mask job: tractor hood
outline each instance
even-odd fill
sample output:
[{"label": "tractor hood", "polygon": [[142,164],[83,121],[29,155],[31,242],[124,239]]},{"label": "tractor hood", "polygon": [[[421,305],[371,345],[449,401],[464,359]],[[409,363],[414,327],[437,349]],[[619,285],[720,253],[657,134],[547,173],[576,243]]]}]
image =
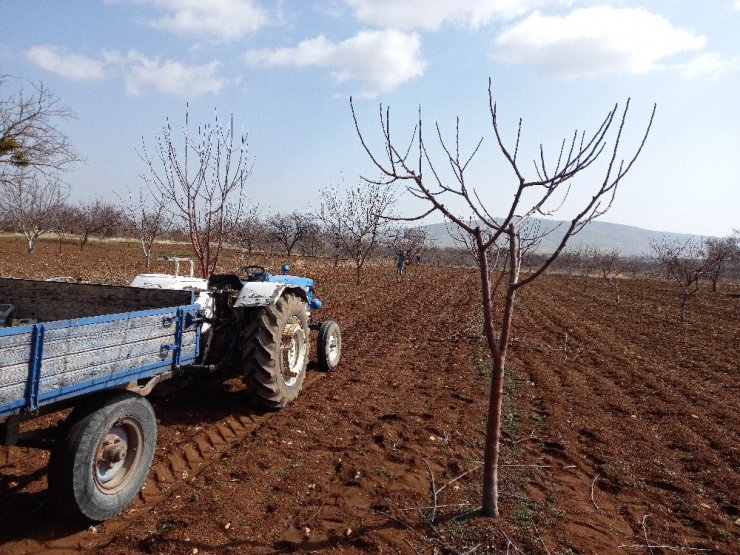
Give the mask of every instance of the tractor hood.
[{"label": "tractor hood", "polygon": [[321,306],[320,301],[314,297],[314,279],[284,274],[280,275],[275,275],[267,273],[262,281],[245,281],[234,304],[235,307],[249,307],[270,306],[274,304],[284,291],[289,290],[299,295],[309,303],[310,308],[317,309]]}]

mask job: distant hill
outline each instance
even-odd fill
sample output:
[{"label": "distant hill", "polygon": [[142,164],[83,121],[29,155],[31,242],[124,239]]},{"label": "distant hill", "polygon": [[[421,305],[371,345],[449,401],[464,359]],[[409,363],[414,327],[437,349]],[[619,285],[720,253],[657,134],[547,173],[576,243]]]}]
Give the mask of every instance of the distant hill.
[{"label": "distant hill", "polygon": [[[695,235],[655,231],[632,226],[598,221],[594,221],[589,224],[568,242],[568,248],[573,249],[582,246],[595,246],[602,249],[618,248],[623,256],[641,256],[650,254],[650,240],[660,241],[666,238],[670,240],[676,239],[683,241],[692,240],[698,243],[706,237]],[[553,252],[567,228],[568,222],[554,220],[536,219],[540,226],[540,233],[552,232],[543,239],[539,250],[544,253]],[[457,246],[455,242],[450,236],[447,228],[454,224],[431,224],[424,227],[434,244],[441,247]]]}]

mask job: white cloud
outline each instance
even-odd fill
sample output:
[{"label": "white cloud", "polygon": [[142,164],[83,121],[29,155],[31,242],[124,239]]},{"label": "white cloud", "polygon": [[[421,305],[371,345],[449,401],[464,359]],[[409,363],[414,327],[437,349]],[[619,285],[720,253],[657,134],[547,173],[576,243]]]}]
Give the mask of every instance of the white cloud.
[{"label": "white cloud", "polygon": [[43,69],[53,72],[72,80],[98,80],[108,76],[124,76],[127,92],[132,95],[143,95],[146,89],[193,98],[204,94],[217,93],[228,84],[228,80],[216,74],[222,63],[215,61],[204,64],[187,64],[174,60],[161,60],[156,57],[149,57],[133,49],[126,53],[102,50],[99,60],[65,51],[55,46],[34,46],[26,52],[26,56],[34,63]]},{"label": "white cloud", "polygon": [[165,11],[166,14],[156,19],[148,21],[149,25],[158,29],[181,34],[198,36],[223,40],[237,40],[260,29],[269,23],[267,11],[253,0],[149,0],[150,4]]},{"label": "white cloud", "polygon": [[222,63],[215,61],[200,65],[188,65],[172,60],[166,60],[162,61],[158,58],[150,58],[132,49],[124,58],[116,53],[107,53],[108,58],[112,60],[117,58],[127,66],[126,89],[128,93],[136,96],[142,95],[145,89],[152,88],[161,92],[192,98],[209,93],[218,93],[229,81],[215,75]]},{"label": "white cloud", "polygon": [[506,20],[523,15],[536,8],[551,5],[571,5],[574,0],[462,0],[429,2],[429,0],[345,0],[346,4],[354,11],[356,17],[364,22],[388,28],[436,30],[446,23],[474,29],[487,24],[494,20]]},{"label": "white cloud", "polygon": [[27,58],[38,67],[74,81],[101,80],[105,75],[105,69],[102,63],[89,57],[83,55],[72,53],[58,47],[49,45],[36,45],[25,52]]},{"label": "white cloud", "polygon": [[294,48],[283,48],[272,50],[258,50],[247,53],[244,59],[250,63],[263,63],[268,65],[299,66],[315,66],[332,68],[332,75],[338,83],[356,79],[369,85],[371,89],[363,94],[371,95],[379,91],[388,91],[411,79],[422,75],[426,67],[426,62],[421,58],[419,37],[416,33],[406,34],[393,30],[382,31],[362,31],[350,39],[334,43],[323,36],[303,41]]},{"label": "white cloud", "polygon": [[672,67],[678,71],[684,76],[690,78],[709,76],[717,76],[740,69],[740,57],[729,59],[724,59],[718,53],[709,52],[698,55],[693,59],[685,63],[677,64]]},{"label": "white cloud", "polygon": [[740,0],[734,0],[733,5],[734,8],[740,10]]},{"label": "white cloud", "polygon": [[620,73],[641,74],[661,67],[661,61],[675,54],[702,49],[708,41],[705,37],[695,35],[687,30],[675,27],[663,17],[642,9],[602,7],[594,7],[576,10],[564,17],[543,15],[539,12],[533,13],[517,24],[501,33],[495,42],[493,56],[508,62],[529,64],[547,75],[566,77]]}]

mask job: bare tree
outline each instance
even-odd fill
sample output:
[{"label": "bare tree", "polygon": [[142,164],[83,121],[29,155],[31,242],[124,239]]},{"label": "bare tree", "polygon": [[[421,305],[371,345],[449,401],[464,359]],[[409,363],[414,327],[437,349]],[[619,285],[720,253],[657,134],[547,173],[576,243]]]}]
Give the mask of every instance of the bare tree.
[{"label": "bare tree", "polygon": [[68,195],[68,188],[52,175],[48,177],[36,172],[16,173],[14,179],[0,183],[0,212],[7,221],[11,222],[15,230],[22,232],[26,239],[28,253],[33,253],[38,239],[43,235],[56,229],[59,224],[61,212]]},{"label": "bare tree", "polygon": [[63,251],[62,249],[64,234],[73,234],[76,226],[76,219],[77,211],[75,207],[66,202],[65,202],[57,212],[57,219],[54,231],[57,235],[58,241],[58,254],[61,255]]},{"label": "bare tree", "polygon": [[557,266],[565,269],[569,280],[572,276],[574,271],[581,267],[583,254],[580,246],[575,248],[567,248],[562,251],[557,262]]},{"label": "bare tree", "polygon": [[[69,168],[79,160],[79,156],[69,142],[68,137],[57,128],[58,122],[72,118],[73,114],[70,108],[61,104],[54,94],[41,83],[33,83],[28,82],[25,87],[31,89],[30,93],[20,89],[0,98],[0,184],[16,181],[17,172],[26,173],[30,171],[50,176]],[[14,79],[6,75],[0,75],[0,87],[4,88]]]},{"label": "bare tree", "polygon": [[[471,260],[474,266],[478,265],[479,256],[478,247],[475,238],[454,223],[449,223],[446,225],[448,234],[456,245],[458,250],[465,255],[467,259]],[[508,253],[506,247],[497,245],[488,249],[485,254],[488,259],[488,264],[489,272],[493,273],[497,271],[505,271],[509,260]],[[468,218],[467,222],[470,227],[477,225],[472,218]],[[483,230],[485,240],[490,237],[490,230]]]},{"label": "bare tree", "polygon": [[263,239],[267,232],[264,223],[260,218],[258,205],[254,205],[245,210],[238,221],[230,223],[231,235],[229,239],[237,245],[241,252],[243,257],[251,258],[256,247]]},{"label": "bare tree", "polygon": [[620,304],[621,298],[621,293],[617,279],[625,270],[627,266],[618,249],[603,250],[595,247],[591,254],[593,262],[593,266],[600,272],[603,278],[612,289],[614,289],[616,297],[616,304]]},{"label": "bare tree", "polygon": [[421,227],[404,227],[391,230],[387,243],[390,248],[397,254],[402,251],[411,263],[419,263],[423,256],[429,246],[429,238],[426,230]]},{"label": "bare tree", "polygon": [[123,214],[119,208],[112,203],[98,199],[92,199],[87,201],[83,201],[74,207],[74,218],[72,230],[78,235],[80,251],[88,242],[90,236],[97,235],[105,236],[112,234],[114,230],[122,224],[124,220]]},{"label": "bare tree", "polygon": [[142,137],[142,151],[139,155],[149,170],[142,177],[154,195],[165,199],[172,204],[174,213],[180,218],[187,229],[189,239],[203,277],[208,277],[215,269],[225,241],[231,232],[230,223],[239,221],[242,210],[242,197],[246,181],[251,172],[251,166],[247,166],[247,134],[235,137],[233,115],[225,126],[215,114],[215,123],[199,125],[195,137],[190,135],[189,112],[186,108],[182,145],[177,146],[169,119],[161,132],[156,136],[155,156],[149,156]]},{"label": "bare tree", "polygon": [[150,199],[144,191],[140,191],[136,201],[129,190],[129,199],[127,203],[122,203],[121,209],[126,219],[126,225],[140,243],[145,261],[146,268],[150,269],[152,251],[155,240],[168,232],[172,225],[172,219],[167,206],[167,200],[161,196],[155,199]]},{"label": "bare tree", "polygon": [[303,254],[311,256],[316,256],[324,251],[327,237],[316,219],[312,218],[309,224],[307,232],[301,242],[301,247]]},{"label": "bare tree", "polygon": [[[497,110],[489,80],[488,92],[490,121],[497,145],[512,171],[516,182],[511,203],[503,217],[495,218],[481,201],[476,189],[471,189],[467,181],[469,165],[481,146],[482,138],[468,155],[461,154],[459,117],[452,146],[445,140],[440,125],[436,124],[436,134],[443,153],[442,157],[453,175],[445,181],[425,141],[422,125],[421,108],[408,144],[398,145],[391,132],[390,111],[381,106],[379,116],[383,142],[382,157],[374,152],[360,129],[354,105],[350,99],[353,117],[359,138],[369,157],[384,176],[383,183],[400,183],[412,194],[432,205],[426,210],[405,220],[414,221],[438,211],[474,239],[478,258],[485,333],[493,361],[483,468],[483,514],[498,517],[498,463],[505,364],[517,291],[543,274],[573,236],[589,222],[605,213],[610,207],[619,184],[632,167],[646,141],[655,111],[633,156],[627,161],[618,161],[620,144],[629,106],[628,100],[619,120],[618,105],[609,111],[595,132],[589,135],[575,132],[571,139],[562,141],[558,154],[551,163],[546,163],[542,145],[534,162],[536,177],[527,180],[518,161],[518,152],[522,128],[521,119],[513,150],[505,145],[500,133]],[[596,162],[605,151],[607,158],[603,177],[599,178],[589,199],[570,221],[555,251],[524,279],[520,274],[522,259],[522,229],[535,214],[550,215],[557,210],[568,193],[571,180]],[[508,271],[492,279],[487,252],[505,245],[509,256]],[[478,222],[472,225],[455,213],[447,202],[447,197],[463,203]],[[551,207],[556,191],[563,193],[559,206]],[[609,132],[616,120],[616,136],[611,140]],[[498,292],[503,294],[503,302],[493,306]],[[499,324],[497,333],[494,321],[495,310]]]},{"label": "bare tree", "polygon": [[720,238],[708,238],[705,242],[705,246],[708,264],[707,269],[707,277],[711,280],[713,293],[717,291],[717,284],[725,269],[728,263],[738,258],[740,251],[736,237],[730,236]]},{"label": "bare tree", "polygon": [[290,257],[296,245],[308,236],[312,229],[313,224],[311,216],[302,213],[294,210],[291,214],[276,214],[268,218],[267,223],[267,227],[269,232],[277,242],[281,244],[285,250],[288,257]]},{"label": "bare tree", "polygon": [[367,259],[377,247],[384,232],[389,224],[383,216],[387,214],[396,200],[392,190],[387,184],[371,183],[366,187],[350,187],[341,192],[337,186],[321,189],[322,205],[318,218],[322,222],[324,229],[341,253],[351,257],[355,263],[356,283],[360,283],[362,269]]},{"label": "bare tree", "polygon": [[591,276],[594,271],[598,270],[597,261],[598,248],[594,245],[582,245],[579,249],[578,271],[582,280],[582,290],[585,292]]},{"label": "bare tree", "polygon": [[688,302],[699,290],[699,280],[706,275],[709,268],[709,261],[702,246],[690,238],[685,241],[664,239],[660,241],[650,241],[650,248],[654,257],[665,273],[667,279],[674,281],[680,288],[682,292],[682,298],[680,306],[680,321],[685,323]]}]

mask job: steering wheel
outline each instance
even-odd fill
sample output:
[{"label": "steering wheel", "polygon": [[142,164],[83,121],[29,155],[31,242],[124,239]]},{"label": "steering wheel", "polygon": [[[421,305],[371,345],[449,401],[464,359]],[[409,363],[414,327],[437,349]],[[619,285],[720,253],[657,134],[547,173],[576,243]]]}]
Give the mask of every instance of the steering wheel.
[{"label": "steering wheel", "polygon": [[237,277],[238,275],[240,279],[244,279],[246,281],[261,281],[265,279],[267,273],[266,269],[262,266],[256,265],[245,265],[240,267],[236,271]]}]

